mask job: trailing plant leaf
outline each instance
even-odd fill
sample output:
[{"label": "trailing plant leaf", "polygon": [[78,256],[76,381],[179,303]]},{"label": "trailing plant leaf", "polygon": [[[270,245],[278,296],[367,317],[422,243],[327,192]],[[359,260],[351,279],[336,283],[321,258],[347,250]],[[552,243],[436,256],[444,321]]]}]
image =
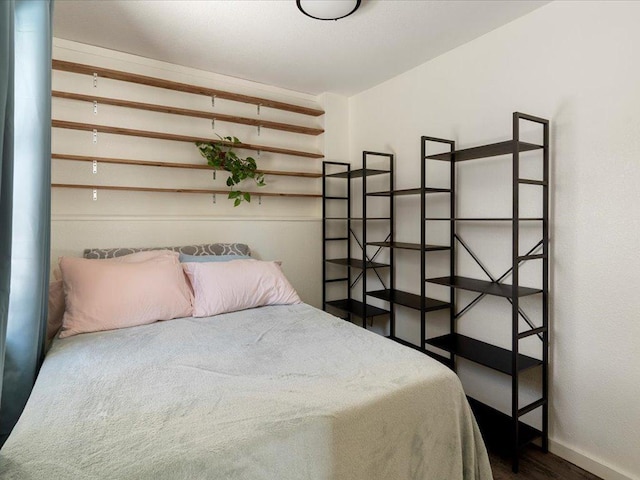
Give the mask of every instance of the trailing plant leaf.
[{"label": "trailing plant leaf", "polygon": [[226,185],[231,188],[228,199],[234,199],[234,206],[240,205],[242,201],[250,202],[251,197],[251,193],[238,190],[233,190],[237,185],[249,178],[253,179],[258,187],[265,186],[264,173],[257,173],[257,164],[255,159],[251,157],[241,158],[233,151],[233,147],[241,142],[236,136],[227,136],[223,137],[218,134],[219,142],[195,142],[201,154],[213,168],[228,171],[230,174],[226,181]]}]

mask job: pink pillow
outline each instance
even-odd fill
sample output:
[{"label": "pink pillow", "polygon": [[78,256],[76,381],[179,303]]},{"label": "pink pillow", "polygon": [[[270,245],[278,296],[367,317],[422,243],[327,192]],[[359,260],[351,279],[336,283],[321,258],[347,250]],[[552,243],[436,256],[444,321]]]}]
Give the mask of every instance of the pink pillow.
[{"label": "pink pillow", "polygon": [[60,338],[82,333],[114,329],[146,324],[161,320],[192,316],[192,295],[178,259],[178,254],[174,252],[162,251],[159,255],[157,251],[150,257],[151,252],[141,252],[110,261],[67,257],[61,258],[60,264],[64,285],[66,307]]},{"label": "pink pillow", "polygon": [[228,262],[196,263],[183,263],[183,268],[190,280],[194,292],[193,317],[202,317],[214,315],[267,305],[302,303],[297,293],[285,277],[280,267],[276,262],[263,261],[253,260],[237,260]]},{"label": "pink pillow", "polygon": [[57,280],[50,283],[49,288],[48,308],[47,327],[47,341],[51,341],[60,329],[62,325],[63,316],[65,311],[65,301],[63,284],[63,280]]}]

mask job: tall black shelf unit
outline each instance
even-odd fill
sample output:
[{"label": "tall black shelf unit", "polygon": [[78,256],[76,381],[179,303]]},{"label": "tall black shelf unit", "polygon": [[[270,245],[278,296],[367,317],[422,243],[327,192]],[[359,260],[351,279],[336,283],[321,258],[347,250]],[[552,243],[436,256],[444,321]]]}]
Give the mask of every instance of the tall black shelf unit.
[{"label": "tall black shelf unit", "polygon": [[[456,369],[456,357],[461,357],[511,377],[511,414],[507,415],[474,399],[469,400],[486,441],[502,451],[511,454],[513,471],[517,473],[519,451],[534,440],[540,439],[543,451],[548,451],[548,368],[549,316],[548,311],[549,277],[549,120],[514,111],[512,120],[513,136],[511,140],[457,151],[453,141],[422,136],[422,163],[423,179],[426,161],[450,161],[451,206],[449,218],[428,218],[422,211],[425,224],[431,221],[448,221],[450,226],[450,276],[426,279],[426,283],[449,287],[451,304],[450,333],[426,340],[426,345],[448,352],[450,356],[448,364]],[[501,155],[512,155],[512,214],[510,218],[462,218],[456,216],[456,165],[461,162]],[[494,277],[456,231],[456,223],[467,221],[511,222],[512,231],[511,268],[499,277]],[[506,298],[511,304],[511,349],[503,348],[457,333],[456,329],[457,319],[487,295]],[[519,403],[520,375],[531,368],[541,368],[541,397],[532,403],[521,407]],[[533,185],[542,188],[542,217],[524,218],[520,217],[520,189],[521,185]],[[488,281],[456,275],[455,249],[458,245],[466,251],[487,275]],[[535,150],[542,150],[542,180],[520,178],[520,153]],[[542,226],[542,239],[525,254],[520,254],[520,226],[521,222],[539,222]],[[542,261],[542,288],[520,286],[519,267],[527,261]],[[530,295],[541,295],[541,325],[536,325],[519,306],[519,299]],[[520,141],[520,121],[532,122],[542,127],[542,144],[536,144]],[[540,359],[520,354],[519,341],[537,335],[541,346]],[[454,296],[457,289],[478,293],[474,300],[457,310]],[[520,421],[520,417],[541,408],[541,431]],[[427,156],[427,145],[430,141],[448,145],[448,152]],[[520,317],[530,326],[521,332],[519,326]],[[511,274],[511,284],[502,283]]]},{"label": "tall black shelf unit", "polygon": [[[393,263],[384,263],[375,261],[376,255],[369,257],[364,247],[366,236],[366,222],[371,221],[388,221],[391,237],[393,226],[393,209],[390,208],[388,217],[367,217],[363,201],[362,217],[352,217],[352,181],[361,180],[365,191],[368,176],[388,175],[389,187],[393,186],[393,154],[370,152],[363,152],[363,169],[352,169],[349,163],[327,161],[323,161],[323,310],[327,310],[327,307],[338,310],[347,320],[353,321],[355,316],[361,319],[362,327],[366,328],[366,320],[379,316],[388,316],[390,311],[366,303],[366,271],[374,271],[380,282],[384,284],[383,280],[377,270],[382,269],[393,269]],[[372,155],[386,157],[389,161],[389,168],[385,170],[366,167],[366,158]],[[345,242],[347,256],[337,258],[329,257],[328,246],[332,242]],[[327,286],[335,281],[345,285],[343,296],[338,299],[328,300]],[[327,264],[339,265],[346,269],[346,274],[336,278],[327,278]],[[327,204],[333,201],[345,202],[344,216],[333,216]],[[329,194],[329,189],[333,192],[337,189],[327,186],[330,181],[345,183],[341,190],[346,193],[339,195]],[[353,298],[353,291],[360,281],[362,286],[361,301]],[[335,231],[335,224],[342,224],[345,235],[331,236],[330,231]],[[354,222],[363,225],[358,229],[354,228]],[[355,252],[352,243],[357,244],[359,252]],[[362,234],[362,239],[358,238],[358,233]]]},{"label": "tall black shelf unit", "polygon": [[[395,268],[391,267],[390,276],[390,287],[373,291],[366,291],[368,296],[388,302],[391,315],[389,338],[406,346],[416,349],[441,361],[448,362],[446,358],[426,349],[426,317],[429,312],[451,308],[451,301],[447,302],[426,297],[426,267],[427,253],[438,251],[447,251],[451,248],[446,245],[440,245],[426,244],[426,223],[421,221],[420,243],[402,242],[396,241],[394,235],[395,227],[392,227],[390,237],[384,241],[368,241],[367,226],[365,222],[363,240],[366,246],[377,247],[376,254],[383,248],[390,249],[391,266],[395,266],[395,256],[401,251],[416,251],[420,253],[420,279],[418,283],[420,287],[420,294],[403,291],[396,288],[396,275]],[[368,191],[365,184],[363,188],[363,210],[367,212],[367,201],[373,197],[389,197],[391,205],[391,212],[395,211],[395,199],[400,196],[414,196],[420,199],[420,218],[426,218],[426,197],[431,194],[452,194],[451,189],[428,187],[426,183],[426,164],[424,159],[421,166],[421,182],[420,187],[401,189],[390,188],[385,191]],[[419,344],[415,344],[397,336],[395,327],[396,309],[398,305],[412,309],[420,312],[421,340]],[[363,163],[365,169],[367,160],[365,156]],[[394,224],[394,214],[390,222]]]}]

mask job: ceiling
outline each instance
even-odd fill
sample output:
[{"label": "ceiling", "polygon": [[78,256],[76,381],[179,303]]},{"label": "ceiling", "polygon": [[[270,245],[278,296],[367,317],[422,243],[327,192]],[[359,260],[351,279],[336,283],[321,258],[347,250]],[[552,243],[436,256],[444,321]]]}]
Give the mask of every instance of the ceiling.
[{"label": "ceiling", "polygon": [[66,39],[176,64],[312,94],[329,92],[352,96],[491,31],[549,2],[528,0],[438,0],[363,0],[360,9],[351,16],[338,21],[319,21],[307,17],[297,10],[295,0],[56,0],[54,4],[54,36]]}]

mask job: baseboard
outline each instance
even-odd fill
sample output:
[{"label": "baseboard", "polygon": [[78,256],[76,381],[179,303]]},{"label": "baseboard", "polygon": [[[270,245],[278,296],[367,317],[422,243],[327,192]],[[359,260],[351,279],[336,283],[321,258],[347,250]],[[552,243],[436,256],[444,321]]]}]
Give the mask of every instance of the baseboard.
[{"label": "baseboard", "polygon": [[624,473],[569,447],[549,438],[549,451],[552,453],[605,480],[640,480],[640,477],[634,476]]}]

